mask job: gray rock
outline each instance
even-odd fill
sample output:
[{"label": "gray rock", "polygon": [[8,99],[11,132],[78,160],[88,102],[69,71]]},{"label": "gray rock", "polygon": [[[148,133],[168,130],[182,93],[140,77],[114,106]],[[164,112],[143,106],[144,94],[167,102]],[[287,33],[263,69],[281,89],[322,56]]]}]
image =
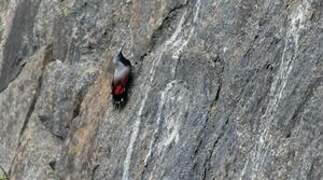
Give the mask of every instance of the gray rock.
[{"label": "gray rock", "polygon": [[[242,1],[212,0],[172,0],[162,1],[128,0],[124,1],[48,0],[0,0],[0,165],[12,179],[32,180],[37,179],[120,179],[124,180],[141,179],[321,179],[323,166],[322,110],[323,106],[323,61],[322,57],[323,27],[323,6],[320,0],[246,0]],[[124,42],[124,55],[132,61],[134,79],[126,106],[122,109],[116,109],[111,103],[110,88],[112,67],[111,60]]]}]

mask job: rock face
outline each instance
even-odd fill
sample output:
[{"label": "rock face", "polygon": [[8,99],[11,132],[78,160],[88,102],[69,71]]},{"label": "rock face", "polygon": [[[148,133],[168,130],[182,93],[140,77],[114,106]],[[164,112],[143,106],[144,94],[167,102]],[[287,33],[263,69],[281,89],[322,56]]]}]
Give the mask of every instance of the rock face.
[{"label": "rock face", "polygon": [[[0,167],[12,180],[75,179],[94,180],[181,179],[204,180],[215,179],[319,179],[323,176],[323,4],[321,0],[138,0],[0,0]],[[134,81],[130,91],[129,100],[124,109],[114,109],[111,102],[110,90],[112,58],[125,42],[124,54],[133,64]]]}]

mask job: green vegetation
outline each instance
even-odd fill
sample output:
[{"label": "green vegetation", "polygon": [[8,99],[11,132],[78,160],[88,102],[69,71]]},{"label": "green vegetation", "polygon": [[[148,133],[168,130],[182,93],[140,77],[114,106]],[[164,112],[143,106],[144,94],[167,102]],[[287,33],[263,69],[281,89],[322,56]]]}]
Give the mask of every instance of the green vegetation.
[{"label": "green vegetation", "polygon": [[8,180],[6,176],[4,175],[0,175],[0,180]]},{"label": "green vegetation", "polygon": [[65,17],[70,15],[71,13],[71,9],[67,7],[63,7],[63,14]]},{"label": "green vegetation", "polygon": [[1,165],[0,166],[0,180],[9,180],[7,173],[5,171]]},{"label": "green vegetation", "polygon": [[59,5],[59,10],[61,15],[65,17],[69,16],[72,12],[71,8],[61,3]]}]

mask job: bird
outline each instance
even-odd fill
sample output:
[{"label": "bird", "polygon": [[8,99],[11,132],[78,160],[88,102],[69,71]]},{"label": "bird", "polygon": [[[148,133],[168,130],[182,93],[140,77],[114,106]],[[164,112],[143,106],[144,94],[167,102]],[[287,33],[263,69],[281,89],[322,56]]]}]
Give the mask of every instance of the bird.
[{"label": "bird", "polygon": [[114,68],[113,72],[113,76],[111,85],[113,104],[117,107],[121,107],[125,105],[127,101],[128,95],[128,90],[130,86],[131,78],[131,68],[132,66],[130,61],[126,58],[125,57],[122,52],[124,46],[124,44],[115,57],[114,56],[113,62]]}]

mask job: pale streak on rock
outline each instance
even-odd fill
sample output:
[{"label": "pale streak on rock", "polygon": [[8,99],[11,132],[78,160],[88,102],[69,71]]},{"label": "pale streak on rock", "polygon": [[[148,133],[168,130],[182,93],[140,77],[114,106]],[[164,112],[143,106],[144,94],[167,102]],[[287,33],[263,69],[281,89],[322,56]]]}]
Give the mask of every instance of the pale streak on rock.
[{"label": "pale streak on rock", "polygon": [[[178,103],[178,104],[182,104],[180,110],[176,110],[175,117],[172,115],[168,116],[164,116],[165,120],[166,127],[165,129],[166,133],[165,136],[158,137],[162,140],[157,144],[154,152],[158,158],[158,159],[163,160],[166,154],[168,146],[169,147],[175,141],[174,146],[179,142],[180,142],[179,132],[181,129],[181,125],[182,121],[180,120],[188,110],[188,106],[186,103],[182,102],[184,99],[182,95],[176,96],[174,96],[170,93],[172,92],[171,90],[175,88],[174,84],[172,88],[168,90],[170,95],[167,96],[168,100],[164,104],[164,107],[168,107],[166,105],[168,101],[174,101]],[[158,168],[158,164],[155,163],[153,166],[153,170],[150,173],[149,180],[152,180],[155,172]],[[178,83],[179,82],[173,81],[174,83]],[[158,129],[160,126],[159,124]]]},{"label": "pale streak on rock", "polygon": [[196,3],[196,10],[193,19],[192,28],[190,30],[188,37],[184,38],[186,37],[181,36],[181,38],[177,40],[174,44],[174,48],[178,48],[177,49],[173,55],[172,57],[175,59],[178,59],[184,48],[185,48],[192,37],[194,35],[197,24],[198,18],[200,11],[201,4],[201,0],[198,0]]},{"label": "pale streak on rock", "polygon": [[[55,172],[63,174],[63,179],[122,179],[124,169],[127,179],[221,179],[321,179],[322,135],[322,66],[322,17],[320,0],[265,0],[261,2],[252,0],[226,1],[211,1],[193,0],[188,3],[184,0],[168,1],[155,0],[151,1],[133,0],[128,4],[123,1],[58,1],[42,0],[41,5],[26,11],[26,15],[37,14],[34,20],[25,21],[23,16],[12,17],[18,13],[16,7],[22,0],[12,0],[0,13],[5,32],[0,43],[10,42],[6,35],[14,31],[9,23],[23,25],[28,32],[21,48],[12,45],[12,50],[21,49],[31,55],[50,42],[54,41],[54,58],[63,60],[55,62],[57,66],[68,66],[60,76],[64,79],[76,79],[76,82],[55,80],[55,76],[47,81],[45,73],[41,92],[49,92],[40,97],[30,122],[24,134],[30,144],[23,149],[12,177],[22,177],[27,180],[40,179],[49,179]],[[77,78],[83,70],[88,71],[89,67],[107,66],[114,50],[125,40],[133,55],[139,65],[134,64],[135,84],[128,103],[124,110],[116,112],[106,107],[111,104],[106,101],[110,81],[104,83],[106,76],[102,76],[102,84],[89,91],[83,86],[93,86],[92,72],[82,78]],[[3,129],[1,135],[1,164],[7,171],[20,127],[15,121],[23,118],[34,93],[33,87],[36,77],[26,78],[37,72],[27,72],[31,60],[18,62],[25,65],[20,75],[0,94],[2,101],[0,117]],[[44,109],[51,114],[52,106],[65,111],[71,118],[69,137],[66,141],[53,137],[38,116]],[[208,107],[218,83],[224,84],[221,92],[216,97],[216,106]],[[166,92],[167,83],[175,79],[178,83]],[[70,98],[71,90],[77,92],[77,99]],[[49,65],[46,71],[51,74],[56,71]],[[57,160],[55,169],[47,164]],[[50,116],[46,121],[55,125]],[[53,103],[63,100],[65,105]],[[54,94],[52,88],[61,93]],[[101,58],[106,52],[108,58]],[[60,118],[64,123],[66,118]]]},{"label": "pale streak on rock", "polygon": [[162,56],[168,49],[170,44],[171,45],[176,40],[180,33],[182,28],[185,21],[186,11],[185,12],[181,18],[180,22],[171,38],[165,42],[165,44],[161,46],[160,54],[159,55],[156,60],[153,61],[153,64],[151,69],[149,73],[149,81],[147,85],[143,83],[143,86],[148,86],[142,89],[147,89],[144,93],[144,97],[141,103],[139,110],[137,114],[137,118],[134,125],[132,129],[132,132],[130,136],[130,140],[129,145],[127,149],[126,157],[123,166],[123,171],[122,180],[128,180],[129,178],[129,171],[131,162],[131,158],[133,153],[133,149],[136,139],[137,139],[142,118],[141,118],[143,110],[145,106],[148,96],[148,94],[151,89],[151,85],[150,85],[153,81],[155,77],[156,69],[162,58]]},{"label": "pale streak on rock", "polygon": [[148,95],[148,92],[146,92],[144,97],[140,106],[135,123],[133,126],[132,131],[130,138],[129,147],[128,145],[126,157],[123,164],[123,173],[122,180],[128,180],[129,178],[129,171],[131,160],[132,155],[135,142],[138,136],[140,124],[141,124],[141,118],[145,104],[147,100]]},{"label": "pale streak on rock", "polygon": [[156,127],[158,128],[155,128],[152,138],[149,148],[149,149],[144,162],[146,166],[150,157],[151,157],[153,147],[156,141],[156,137],[155,137],[158,132],[159,131],[160,131],[161,116],[164,105],[165,105],[166,97],[165,97],[169,91],[174,85],[174,84],[178,82],[175,80],[167,84],[165,89],[161,92],[160,102],[158,108],[157,114]]},{"label": "pale streak on rock", "polygon": [[[295,58],[298,53],[298,43],[300,30],[304,29],[306,26],[304,25],[306,16],[308,14],[309,4],[307,0],[305,5],[301,3],[296,10],[291,15],[291,20],[290,25],[286,31],[286,35],[284,47],[281,59],[280,67],[277,75],[270,89],[270,97],[274,97],[270,101],[262,118],[267,119],[265,122],[263,131],[259,137],[257,145],[255,147],[256,149],[251,153],[253,158],[252,163],[253,163],[252,167],[251,178],[256,179],[259,174],[259,170],[261,169],[268,154],[268,150],[264,152],[261,152],[266,149],[270,149],[272,142],[271,143],[272,138],[270,132],[271,124],[274,120],[274,115],[283,96],[283,94],[287,84],[289,76],[293,68]],[[293,57],[287,60],[286,53],[289,44],[289,38],[292,38],[295,45],[295,52]],[[246,168],[250,161],[248,160],[245,164],[241,174],[241,178],[246,174]]]}]

